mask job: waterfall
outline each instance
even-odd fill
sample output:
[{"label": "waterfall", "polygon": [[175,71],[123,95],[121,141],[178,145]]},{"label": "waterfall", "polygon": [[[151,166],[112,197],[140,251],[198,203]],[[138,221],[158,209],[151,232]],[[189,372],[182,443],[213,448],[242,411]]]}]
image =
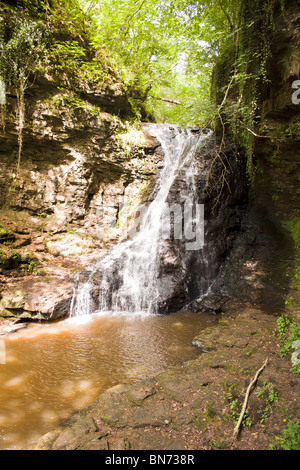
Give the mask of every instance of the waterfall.
[{"label": "waterfall", "polygon": [[[170,234],[170,211],[167,203],[171,188],[178,176],[184,177],[188,191],[183,197],[185,205],[184,214],[191,225],[185,224],[186,232],[191,232],[188,237],[190,241],[196,235],[202,236],[203,244],[203,223],[199,234],[191,229],[195,220],[199,222],[201,214],[197,210],[193,220],[192,208],[195,204],[194,157],[199,148],[204,145],[207,136],[178,126],[147,124],[147,132],[160,142],[164,155],[164,163],[152,194],[150,198],[151,202],[144,208],[144,213],[138,229],[126,240],[118,244],[103,258],[94,264],[87,279],[76,287],[71,305],[71,316],[85,315],[94,311],[112,311],[148,314],[157,313],[160,300],[160,249],[162,244]],[[174,237],[178,239],[182,238],[182,213],[174,224]],[[175,206],[173,210],[180,210],[182,206]]]}]

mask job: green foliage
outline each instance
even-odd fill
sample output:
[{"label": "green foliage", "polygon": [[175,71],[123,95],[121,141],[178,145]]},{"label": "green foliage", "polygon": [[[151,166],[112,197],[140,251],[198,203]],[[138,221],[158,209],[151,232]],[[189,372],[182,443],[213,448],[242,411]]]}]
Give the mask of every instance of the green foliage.
[{"label": "green foliage", "polygon": [[120,75],[126,84],[137,109],[146,108],[146,113],[157,121],[170,121],[183,124],[198,125],[208,122],[215,110],[210,97],[210,82],[213,66],[229,36],[232,36],[236,27],[241,0],[211,1],[181,0],[160,2],[162,0],[103,0],[100,5],[95,1],[81,0],[80,4],[87,15],[92,11],[95,26],[92,42],[94,49],[104,48],[110,51],[117,65]]},{"label": "green foliage", "polygon": [[[253,162],[253,152],[254,138],[258,135],[262,106],[262,97],[270,83],[267,74],[267,65],[271,55],[271,38],[275,28],[274,15],[276,8],[280,3],[281,14],[284,14],[284,1],[274,0],[267,0],[263,3],[259,0],[244,0],[240,6],[236,27],[233,30],[232,36],[228,38],[228,46],[225,51],[221,49],[213,84],[217,91],[214,97],[219,105],[217,116],[223,128],[231,137],[235,139],[246,149],[248,157],[248,176],[251,181],[255,173],[255,166]],[[223,91],[221,87],[223,83]]]},{"label": "green foliage", "polygon": [[[62,84],[76,91],[77,87],[100,86],[117,82],[123,82],[127,88],[132,107],[139,118],[146,118],[189,125],[204,125],[212,121],[220,112],[215,109],[214,96],[211,98],[210,87],[211,76],[215,64],[226,51],[233,51],[234,57],[230,54],[228,75],[219,87],[218,94],[225,86],[225,93],[232,73],[236,50],[241,35],[239,30],[242,16],[241,0],[208,1],[188,0],[104,0],[100,3],[95,0],[52,0],[42,2],[38,16],[44,18],[44,22],[52,35],[51,46],[45,55],[48,67],[62,80]],[[252,72],[247,70],[248,55],[252,53],[247,50],[240,58],[235,70],[235,87],[243,88],[246,75],[250,77]],[[227,103],[236,120],[236,104]],[[244,104],[243,112],[251,119],[253,114]]]},{"label": "green foliage", "polygon": [[[273,407],[278,401],[278,395],[272,383],[264,381],[261,387],[256,391],[257,397],[261,400],[261,404],[256,412],[258,418],[260,423],[261,424],[265,423],[270,417],[273,412]],[[233,387],[231,386],[226,394],[226,398],[229,403],[229,413],[232,419],[237,423],[240,416],[242,405],[239,398],[237,397]],[[251,427],[253,423],[251,418],[247,410],[246,410],[243,418],[242,425],[247,427]]]},{"label": "green foliage", "polygon": [[270,445],[270,450],[300,450],[300,425],[298,421],[294,420],[289,420],[286,428],[283,432],[281,436],[276,436],[275,438],[277,442]]},{"label": "green foliage", "polygon": [[1,226],[1,223],[0,226],[0,243],[2,243],[6,242],[15,238],[14,233],[12,231]]},{"label": "green foliage", "polygon": [[188,77],[184,71],[177,73],[174,72],[169,74],[168,79],[158,84],[149,91],[145,107],[149,114],[154,116],[156,122],[169,122],[176,123],[187,126],[199,125],[208,122],[214,110],[214,106],[211,101],[210,96],[210,83],[207,79],[210,72],[207,67],[206,73],[198,76],[192,76]]},{"label": "green foliage", "polygon": [[279,339],[281,347],[280,348],[280,356],[283,357],[288,356],[286,355],[291,354],[292,360],[292,372],[296,375],[300,375],[300,365],[298,361],[297,362],[296,354],[292,355],[292,350],[295,349],[300,350],[300,326],[298,326],[295,320],[286,315],[283,315],[278,318],[277,323],[277,335]]},{"label": "green foliage", "polygon": [[[165,15],[163,11],[164,5],[156,0],[104,0],[100,5],[96,3],[93,9],[93,14],[96,19],[97,28],[94,35],[93,44],[97,49],[104,46],[108,49],[113,52],[129,81],[135,82],[135,79],[145,72],[147,73],[146,79],[151,76],[151,72],[158,70],[161,66],[157,63],[161,57],[164,61],[168,61],[170,53],[170,49],[168,42],[170,33],[166,29],[162,30],[162,22]],[[92,2],[81,2],[88,5]]]},{"label": "green foliage", "polygon": [[76,65],[81,65],[82,60],[85,56],[86,52],[85,48],[79,45],[78,41],[56,41],[51,48],[50,53],[54,55],[55,61],[54,63],[56,68],[59,69],[63,68],[74,72]]},{"label": "green foliage", "polygon": [[4,249],[0,249],[0,267],[2,267],[5,269],[11,269],[15,268],[21,263],[22,259],[20,254],[16,251],[8,250],[10,251],[4,251]]},{"label": "green foliage", "polygon": [[29,76],[37,71],[41,64],[41,58],[43,55],[47,38],[46,30],[43,23],[32,19],[15,15],[8,17],[7,12],[0,10],[0,74],[5,83],[18,89],[22,86],[24,89],[28,84]]},{"label": "green foliage", "polygon": [[31,260],[31,261],[29,260],[27,265],[25,265],[24,271],[28,273],[36,274],[36,276],[39,272],[37,268],[37,263],[35,261]]},{"label": "green foliage", "polygon": [[[232,419],[234,420],[235,424],[237,424],[241,412],[242,406],[238,397],[236,397],[233,391],[229,391],[226,396],[226,398],[229,403],[229,413]],[[252,423],[251,418],[250,418],[247,410],[246,410],[243,417],[242,424],[243,426],[247,427],[251,427]]]},{"label": "green foliage", "polygon": [[261,387],[257,392],[257,396],[260,398],[264,401],[264,405],[263,409],[260,409],[256,412],[259,416],[260,424],[264,424],[270,417],[273,412],[273,407],[278,401],[278,395],[272,383],[265,381],[264,381]]},{"label": "green foliage", "polygon": [[29,84],[29,77],[40,69],[41,65],[40,57],[42,57],[45,47],[47,34],[44,26],[41,22],[19,15],[13,15],[9,16],[9,12],[4,8],[0,6],[0,77],[6,84],[12,87],[16,90],[17,98],[17,117],[18,139],[18,157],[16,174],[18,174],[20,163],[22,148],[22,137],[25,120],[25,91]]},{"label": "green foliage", "polygon": [[82,7],[80,0],[53,0],[49,1],[45,0],[43,3],[45,4],[45,16],[50,30],[56,32],[60,40],[67,41],[71,38],[86,46],[87,47],[92,36],[93,26],[93,18],[92,11],[89,15]]},{"label": "green foliage", "polygon": [[117,81],[114,66],[110,58],[103,53],[99,52],[96,56],[89,59],[88,55],[88,50],[76,41],[56,41],[51,47],[48,57],[48,66],[57,79],[60,79],[62,84],[69,89],[83,89],[89,86],[100,87]]},{"label": "green foliage", "polygon": [[291,219],[282,223],[282,224],[289,232],[294,242],[294,245],[296,249],[300,248],[300,219],[299,217],[295,217]]},{"label": "green foliage", "polygon": [[[266,63],[270,55],[269,36],[274,27],[273,10],[276,0],[266,0],[263,4],[258,0],[200,0],[103,0],[99,2],[95,0],[46,0],[32,7],[43,20],[51,34],[51,45],[44,56],[49,70],[61,79],[62,85],[75,91],[93,86],[104,86],[119,83],[125,84],[132,108],[138,118],[189,125],[213,125],[219,120],[224,127],[230,127],[234,136],[248,149],[249,172],[252,173],[252,159],[253,135],[259,116],[259,90],[262,82],[266,82]],[[27,44],[32,58],[30,68],[35,67],[35,51],[40,50],[38,37],[34,48],[33,43],[37,31],[33,30],[31,46]],[[214,74],[213,87],[217,90],[211,95],[210,89],[213,70]]]},{"label": "green foliage", "polygon": [[11,249],[5,248],[0,249],[0,267],[7,270],[16,269],[20,267],[25,274],[38,274],[37,264],[36,260],[34,260],[30,254],[25,252],[23,255],[18,251]]}]

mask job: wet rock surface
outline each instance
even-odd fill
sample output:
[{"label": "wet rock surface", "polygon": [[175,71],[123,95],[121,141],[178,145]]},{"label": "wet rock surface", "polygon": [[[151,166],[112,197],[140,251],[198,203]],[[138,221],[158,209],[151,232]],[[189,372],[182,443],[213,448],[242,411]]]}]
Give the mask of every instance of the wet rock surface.
[{"label": "wet rock surface", "polygon": [[[1,268],[1,317],[14,319],[49,320],[67,316],[77,273],[84,276],[89,267],[98,259],[103,256],[128,233],[128,228],[138,206],[149,199],[156,175],[157,168],[163,157],[160,145],[149,133],[145,124],[137,131],[140,142],[135,154],[132,145],[127,159],[112,134],[116,131],[116,125],[111,116],[99,124],[104,136],[102,153],[97,156],[95,148],[90,148],[90,136],[83,133],[79,140],[74,139],[68,158],[59,162],[59,157],[50,164],[51,155],[44,150],[44,160],[48,159],[46,168],[34,163],[29,159],[30,147],[24,147],[23,165],[18,180],[13,182],[0,212],[0,222],[3,229]],[[219,149],[211,138],[195,158],[194,167],[197,184],[197,201],[205,206],[205,245],[202,251],[186,251],[185,241],[167,241],[161,246],[160,295],[160,311],[166,313],[174,312],[182,308],[213,284],[212,293],[219,292],[224,286],[221,268],[226,257],[231,252],[234,240],[240,232],[247,201],[243,175],[243,155],[230,145],[221,149],[228,162],[226,176],[228,185],[226,190],[210,181],[209,174],[216,179],[224,165],[211,163],[216,159]],[[167,201],[171,205],[187,197],[189,189],[184,178],[179,174]],[[62,144],[60,135],[52,135],[53,145]],[[77,117],[74,124],[79,125],[86,116]],[[117,133],[120,139],[129,135]],[[36,207],[37,197],[42,206]],[[97,297],[97,278],[94,291]],[[40,111],[37,104],[36,120]],[[129,201],[124,210],[123,201]],[[7,177],[2,184],[9,183]],[[239,209],[235,206],[239,200]],[[96,125],[95,134],[99,130]]]},{"label": "wet rock surface", "polygon": [[[8,119],[5,128],[1,130],[0,141],[0,317],[12,320],[50,320],[69,315],[69,306],[75,274],[83,271],[121,239],[127,228],[128,220],[135,206],[145,198],[155,179],[162,156],[157,142],[144,134],[142,130],[131,127],[118,117],[127,113],[129,104],[124,90],[111,90],[107,95],[99,90],[90,90],[87,97],[98,105],[97,115],[91,116],[89,108],[77,110],[64,105],[57,106],[61,92],[54,81],[37,79],[26,95],[26,118],[22,156],[19,174],[15,174],[18,140],[13,120]],[[7,116],[14,112],[15,98],[12,93],[7,96]],[[120,221],[119,212],[126,199],[127,213],[123,214],[123,226]],[[110,113],[105,110],[111,104]]]},{"label": "wet rock surface", "polygon": [[[86,109],[74,110],[64,106],[57,107],[54,101],[61,98],[55,83],[37,80],[26,98],[27,109],[22,160],[18,177],[14,174],[17,137],[13,124],[9,122],[1,136],[0,165],[0,224],[0,257],[1,318],[26,320],[54,319],[68,315],[68,307],[77,275],[84,276],[89,267],[106,253],[126,235],[139,205],[148,202],[158,173],[162,165],[163,157],[160,145],[147,131],[147,124],[141,124],[139,129],[129,127],[107,109],[92,117]],[[166,313],[177,311],[193,301],[200,302],[199,310],[221,311],[222,307],[200,297],[209,289],[211,295],[251,298],[256,301],[263,289],[257,289],[258,283],[248,282],[249,273],[255,277],[257,269],[252,257],[259,243],[268,243],[259,241],[260,226],[248,220],[244,154],[233,145],[219,141],[213,136],[195,157],[194,166],[196,201],[205,207],[205,245],[201,251],[186,251],[185,241],[166,242],[161,246],[160,295],[160,311]],[[187,197],[189,188],[185,178],[179,174],[167,200],[170,205],[175,204]],[[9,97],[7,106],[9,114],[14,108],[14,97]],[[116,102],[126,110],[125,98],[118,95]],[[198,133],[208,134],[208,130],[192,129]],[[264,261],[258,269],[265,270]],[[89,101],[94,99],[91,91]],[[239,275],[244,268],[245,275]]]}]

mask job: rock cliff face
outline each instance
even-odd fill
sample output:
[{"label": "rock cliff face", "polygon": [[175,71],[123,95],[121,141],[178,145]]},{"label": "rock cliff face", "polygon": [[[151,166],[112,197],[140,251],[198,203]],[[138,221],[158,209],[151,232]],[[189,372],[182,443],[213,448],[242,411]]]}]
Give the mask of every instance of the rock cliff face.
[{"label": "rock cliff face", "polygon": [[[243,152],[234,146],[220,141],[207,129],[192,131],[202,135],[195,152],[196,139],[191,147],[188,132],[170,126],[160,125],[168,137],[167,142],[176,142],[172,161],[176,167],[179,153],[181,161],[195,151],[191,163],[189,159],[180,166],[168,193],[166,203],[172,214],[158,220],[151,210],[144,216],[150,223],[143,228],[147,238],[138,238],[132,252],[132,245],[120,245],[104,263],[96,265],[89,278],[91,292],[90,299],[94,309],[119,310],[121,305],[133,310],[149,309],[153,312],[168,313],[175,312],[183,308],[191,308],[198,311],[204,306],[203,298],[210,297],[210,308],[205,304],[204,310],[219,310],[221,297],[225,295],[223,273],[224,265],[233,245],[233,241],[240,231],[242,219],[246,210],[247,192],[245,181],[245,160]],[[196,215],[196,204],[204,206],[204,247],[200,247],[200,236],[191,220],[191,216],[199,217],[197,229],[201,223],[200,214]],[[159,211],[161,191],[166,181],[160,181],[160,186],[152,194],[155,212]],[[168,233],[166,239],[161,236],[158,241],[152,226],[153,221],[157,227]],[[183,141],[180,146],[174,136],[174,132],[183,135],[189,145],[182,150]],[[143,295],[139,298],[136,290],[139,285],[144,286]],[[130,290],[132,286],[128,279],[135,279],[132,297]],[[153,246],[157,250],[153,259],[150,252]],[[144,132],[149,132],[149,126],[143,125]],[[149,277],[145,276],[145,268],[151,273]],[[188,207],[192,210],[190,217],[186,212]],[[148,248],[148,257],[144,260],[144,254]],[[134,278],[136,270],[140,273],[138,278]],[[79,286],[78,298],[81,299],[81,291]],[[81,286],[86,288],[86,278]],[[126,292],[123,284],[128,281]],[[105,300],[101,297],[104,290]],[[141,265],[141,258],[146,263]],[[132,273],[132,265],[136,266]]]},{"label": "rock cliff face", "polygon": [[[245,1],[243,5],[248,15],[244,19],[246,33],[254,39],[258,50],[268,44],[269,52],[265,66],[265,80],[258,74],[262,67],[260,55],[248,58],[252,72],[257,78],[257,83],[250,85],[245,98],[235,86],[229,91],[231,106],[240,100],[243,109],[247,109],[252,102],[257,102],[257,128],[244,128],[236,129],[237,133],[247,132],[252,140],[254,170],[249,188],[249,211],[243,220],[240,235],[234,242],[235,246],[231,253],[224,271],[224,281],[229,292],[250,298],[254,301],[274,304],[284,308],[287,304],[293,308],[299,308],[299,238],[300,234],[299,205],[300,158],[299,149],[300,127],[300,110],[298,86],[300,77],[299,60],[299,32],[300,25],[299,6],[297,1],[281,2],[277,1],[269,2],[272,23],[268,30],[260,22],[266,7],[258,2]],[[227,52],[215,69],[214,85],[229,80],[234,58]],[[249,51],[242,43],[237,60],[242,62],[244,57],[249,57]],[[224,97],[216,86],[214,92],[217,102],[221,103]],[[224,114],[233,122],[230,107],[225,105]],[[254,31],[247,33],[252,20],[255,25]],[[259,7],[262,14],[257,18]],[[284,12],[280,6],[285,3]],[[267,42],[261,45],[262,38]],[[247,47],[254,45],[250,41]],[[245,44],[249,38],[245,37]]]},{"label": "rock cliff face", "polygon": [[300,75],[299,61],[300,35],[300,15],[298,1],[286,2],[285,16],[281,17],[279,9],[274,11],[274,31],[270,39],[271,56],[267,65],[267,77],[270,85],[262,92],[262,116],[259,134],[267,137],[256,138],[254,147],[257,164],[257,169],[253,191],[251,195],[252,205],[260,219],[264,221],[264,226],[273,239],[274,250],[270,249],[270,258],[269,263],[272,267],[276,285],[286,285],[286,305],[294,309],[299,308],[300,302],[299,292],[300,228],[299,210],[300,192],[300,153],[299,149],[300,133],[300,103],[297,99]]},{"label": "rock cliff face", "polygon": [[269,84],[262,93],[262,113],[260,134],[266,137],[255,139],[255,150],[259,170],[257,175],[255,191],[259,189],[255,199],[256,205],[264,208],[269,218],[280,223],[281,216],[285,220],[290,216],[294,216],[299,210],[299,170],[300,104],[296,90],[299,86],[300,73],[299,56],[300,16],[298,3],[291,1],[288,5],[283,18],[278,11],[274,18],[275,23],[274,32],[270,40],[271,56],[267,65],[267,76]]},{"label": "rock cliff face", "polygon": [[[162,162],[162,154],[158,143],[140,128],[127,122],[125,118],[130,112],[130,105],[122,85],[115,83],[105,89],[87,88],[81,91],[80,100],[72,101],[52,78],[38,78],[26,94],[26,117],[20,173],[15,175],[18,146],[18,137],[13,117],[17,101],[12,90],[7,90],[7,112],[0,138],[0,256],[1,284],[0,315],[5,318],[30,319],[54,319],[68,314],[75,273],[83,271],[98,257],[102,255],[121,239],[123,226],[120,222],[120,203],[127,199],[129,219],[138,203],[146,201]],[[274,13],[275,29],[270,41],[272,54],[267,65],[269,86],[261,90],[262,119],[260,133],[264,137],[256,137],[254,143],[257,170],[247,206],[248,191],[244,159],[241,153],[231,145],[212,142],[196,161],[198,201],[205,205],[206,242],[200,256],[191,255],[185,262],[185,272],[182,267],[182,250],[179,242],[167,247],[162,255],[166,282],[162,288],[163,310],[169,312],[188,305],[193,310],[220,311],[227,296],[250,299],[254,302],[275,303],[283,307],[287,292],[293,305],[297,304],[299,292],[299,117],[300,105],[292,101],[294,83],[299,79],[298,49],[299,45],[299,13],[293,1],[287,10],[283,24],[279,11]],[[178,178],[170,194],[170,202],[175,202],[184,191],[184,182]],[[211,298],[199,299],[199,293],[203,292],[201,285],[212,285]]]},{"label": "rock cliff face", "polygon": [[[42,87],[35,83],[28,97],[27,118],[24,136],[24,145],[20,175],[16,178],[14,172],[17,141],[13,124],[8,124],[1,143],[1,206],[17,211],[25,211],[30,215],[46,214],[46,229],[56,232],[70,223],[75,223],[79,226],[93,226],[93,216],[104,200],[118,206],[113,198],[124,193],[126,188],[135,180],[143,180],[156,171],[155,165],[145,165],[146,152],[136,150],[136,155],[126,155],[126,148],[122,146],[122,136],[127,133],[124,125],[114,112],[115,108],[114,95],[111,96],[111,114],[102,111],[102,99],[97,104],[97,94],[89,99],[96,102],[96,115],[92,113],[87,101],[85,109],[72,108],[64,105],[63,98],[53,83],[42,83]],[[119,183],[119,191],[112,192],[108,185]],[[14,98],[10,97],[9,108],[12,112]],[[122,101],[120,100],[119,114],[122,112]],[[143,140],[137,144],[142,148]],[[100,221],[97,215],[96,224]],[[145,140],[143,145],[147,147]]]},{"label": "rock cliff face", "polygon": [[[131,125],[118,117],[126,115],[128,104],[121,88],[110,89],[106,94],[91,90],[81,107],[71,107],[56,84],[51,80],[39,79],[26,95],[26,121],[23,150],[19,175],[15,175],[16,158],[18,142],[14,123],[8,119],[1,135],[0,166],[1,206],[0,210],[3,235],[1,247],[1,317],[24,320],[53,319],[68,315],[73,291],[75,274],[83,271],[122,238],[124,223],[120,219],[120,208],[126,199],[125,227],[126,217],[131,218],[137,205],[146,201],[161,166],[163,157],[160,145],[142,126]],[[235,237],[239,231],[246,200],[244,159],[237,149],[227,144],[221,148],[219,143],[213,139],[195,160],[198,200],[205,205],[206,233],[206,244],[200,256],[191,255],[183,261],[183,250],[179,242],[167,247],[163,254],[162,311],[171,312],[183,307],[196,298],[215,280],[212,292],[224,293],[222,275],[224,261],[232,248]],[[170,204],[176,202],[185,191],[184,181],[178,177],[170,194]],[[7,117],[12,115],[16,98],[8,91]],[[218,308],[213,301],[212,312]],[[198,304],[190,308],[200,309]]]},{"label": "rock cliff face", "polygon": [[161,155],[155,151],[157,145],[138,128],[121,119],[130,107],[125,93],[121,87],[109,88],[106,93],[92,89],[81,103],[81,108],[69,105],[57,84],[40,78],[26,93],[26,123],[24,131],[24,142],[19,175],[15,175],[18,141],[14,120],[15,96],[8,90],[5,126],[2,130],[0,138],[0,169],[1,262],[0,266],[2,287],[1,316],[19,316],[27,318],[53,318],[66,314],[68,306],[64,304],[72,291],[71,277],[77,269],[84,269],[95,257],[104,252],[119,239],[123,228],[117,226],[119,209],[122,198],[126,197],[129,209],[142,200],[156,175]]}]

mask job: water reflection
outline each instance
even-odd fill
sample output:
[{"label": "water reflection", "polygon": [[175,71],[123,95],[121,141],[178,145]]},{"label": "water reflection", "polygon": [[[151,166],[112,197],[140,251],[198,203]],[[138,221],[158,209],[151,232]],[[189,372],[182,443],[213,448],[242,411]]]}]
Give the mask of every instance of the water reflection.
[{"label": "water reflection", "polygon": [[216,317],[183,313],[170,316],[142,316],[109,315],[102,312],[77,321],[66,320],[46,325],[34,324],[25,329],[6,337],[6,363],[0,365],[0,449],[33,449],[40,436],[58,426],[61,420],[92,402],[98,395],[108,388],[119,383],[131,383],[156,374],[165,369],[197,357],[199,350],[191,346],[191,341],[200,329],[216,321]]}]

